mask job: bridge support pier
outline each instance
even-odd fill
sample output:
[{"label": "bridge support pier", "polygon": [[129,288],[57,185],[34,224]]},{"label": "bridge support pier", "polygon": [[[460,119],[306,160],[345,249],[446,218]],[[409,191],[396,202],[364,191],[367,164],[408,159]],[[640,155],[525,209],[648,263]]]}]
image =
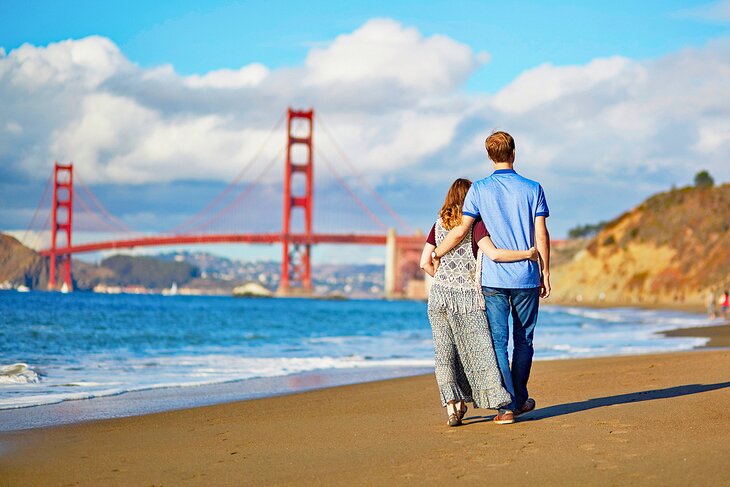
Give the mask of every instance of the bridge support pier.
[{"label": "bridge support pier", "polygon": [[[279,295],[308,295],[312,293],[311,267],[311,243],[293,244],[289,241],[292,234],[292,213],[294,208],[302,208],[304,212],[303,218],[304,236],[311,241],[312,233],[313,193],[313,148],[312,139],[314,110],[298,111],[288,108],[287,127],[288,139],[285,170],[282,241],[282,257],[281,278],[278,291]],[[292,180],[297,173],[304,175],[304,194],[293,195]]]},{"label": "bridge support pier", "polygon": [[53,291],[56,287],[57,264],[60,259],[63,271],[63,280],[66,290],[71,291],[73,286],[71,267],[71,254],[65,254],[59,255],[55,250],[59,247],[58,234],[65,236],[65,241],[63,247],[71,247],[73,204],[73,164],[63,165],[56,162],[54,169],[54,177],[51,232],[51,247],[50,252],[48,289]]},{"label": "bridge support pier", "polygon": [[385,298],[390,299],[427,299],[427,282],[424,278],[424,274],[420,268],[420,258],[425,241],[423,235],[419,233],[414,236],[397,236],[394,229],[389,229],[386,238],[385,287]]},{"label": "bridge support pier", "polygon": [[388,230],[386,237],[386,251],[385,266],[384,287],[385,297],[388,299],[393,299],[396,295],[396,233],[395,229],[392,228]]}]

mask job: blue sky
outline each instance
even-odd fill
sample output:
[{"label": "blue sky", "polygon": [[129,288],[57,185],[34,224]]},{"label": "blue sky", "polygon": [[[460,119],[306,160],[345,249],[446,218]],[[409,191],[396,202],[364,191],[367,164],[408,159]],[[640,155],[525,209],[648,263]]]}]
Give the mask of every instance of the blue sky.
[{"label": "blue sky", "polygon": [[[564,236],[573,225],[613,218],[656,191],[690,183],[696,170],[709,169],[719,181],[729,181],[730,119],[730,2],[647,1],[637,2],[379,2],[190,2],[1,1],[0,32],[0,122],[0,230],[23,230],[31,217],[54,159],[75,161],[89,186],[112,212],[139,231],[154,232],[180,222],[206,204],[240,170],[287,105],[314,105],[371,185],[416,228],[427,229],[453,176],[482,177],[489,169],[479,142],[494,127],[511,131],[518,141],[518,169],[543,183],[553,211],[550,223],[555,236]],[[332,177],[320,168],[318,186],[319,222],[352,222],[364,218],[344,198]],[[257,200],[272,216],[256,228],[279,226],[280,209],[275,186],[281,177],[275,169]],[[359,249],[327,252],[318,258],[361,258]],[[278,257],[278,250],[240,251],[222,248],[223,253]],[[332,161],[339,157],[331,141],[319,145]],[[359,192],[357,177],[342,172]],[[266,157],[275,155],[276,140]]]},{"label": "blue sky", "polygon": [[343,33],[351,31],[373,17],[389,17],[418,28],[424,35],[445,34],[478,50],[491,53],[491,63],[473,75],[468,82],[469,89],[495,91],[527,69],[543,63],[563,65],[585,63],[596,57],[622,55],[636,59],[651,58],[689,46],[699,46],[711,39],[729,33],[728,23],[699,18],[690,12],[710,3],[670,0],[598,2],[546,1],[518,2],[460,1],[456,2],[392,1],[349,2],[333,1],[297,1],[235,2],[222,0],[196,1],[52,1],[3,1],[3,27],[0,31],[0,45],[9,50],[26,43],[41,45],[65,39],[101,35],[112,39],[132,61],[146,67],[170,63],[182,74],[204,73],[213,69],[234,68],[258,61],[274,68],[300,63],[311,46],[326,42]]}]

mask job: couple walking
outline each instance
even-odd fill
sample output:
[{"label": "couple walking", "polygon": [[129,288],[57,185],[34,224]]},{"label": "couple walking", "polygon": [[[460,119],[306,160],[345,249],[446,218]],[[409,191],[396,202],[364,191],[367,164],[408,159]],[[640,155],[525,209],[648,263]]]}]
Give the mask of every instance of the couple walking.
[{"label": "couple walking", "polygon": [[[460,425],[469,401],[477,408],[499,409],[493,421],[498,424],[512,424],[517,416],[535,409],[535,400],[529,397],[527,385],[533,358],[533,335],[538,316],[539,298],[550,295],[549,263],[550,245],[546,222],[549,212],[541,185],[521,176],[514,171],[515,140],[506,132],[495,132],[487,138],[485,145],[495,170],[491,175],[472,184],[468,179],[457,179],[450,188],[438,218],[429,235],[421,259],[421,267],[434,278],[429,294],[428,314],[432,329],[435,351],[435,371],[442,403],[446,407],[450,426]],[[513,349],[511,367],[508,352],[510,314],[513,319]]]}]

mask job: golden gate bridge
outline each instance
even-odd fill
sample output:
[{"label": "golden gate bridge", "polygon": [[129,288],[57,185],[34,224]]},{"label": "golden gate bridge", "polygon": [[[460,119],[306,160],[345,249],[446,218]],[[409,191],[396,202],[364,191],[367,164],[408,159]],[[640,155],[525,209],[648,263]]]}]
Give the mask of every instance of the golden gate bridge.
[{"label": "golden gate bridge", "polygon": [[[405,295],[409,283],[420,278],[418,261],[424,242],[423,234],[414,231],[375,191],[349,160],[324,124],[323,128],[340,154],[340,158],[349,165],[359,183],[407,233],[399,236],[394,228],[387,226],[362,200],[323,153],[317,152],[318,159],[323,161],[347,196],[379,228],[377,233],[363,233],[349,228],[335,232],[315,232],[314,227],[314,161],[315,149],[313,137],[315,117],[314,110],[296,110],[289,108],[286,113],[287,141],[277,158],[285,154],[282,223],[281,231],[259,232],[210,232],[215,223],[228,218],[231,213],[241,209],[256,187],[274,164],[275,157],[236,195],[235,189],[257,157],[253,158],[230,184],[197,214],[169,231],[154,235],[143,235],[73,244],[74,208],[80,206],[85,216],[114,231],[131,232],[127,225],[109,212],[83,181],[73,165],[56,163],[40,202],[28,228],[33,227],[52,182],[52,201],[44,229],[50,221],[50,244],[39,252],[49,259],[48,290],[56,290],[61,282],[70,291],[73,287],[72,258],[74,254],[132,248],[179,245],[235,243],[256,244],[280,244],[282,248],[280,281],[277,292],[281,295],[309,295],[313,291],[311,258],[312,247],[320,244],[386,246],[385,297],[400,297]],[[267,142],[283,121],[283,116],[268,135]],[[74,192],[76,183],[81,191]]]}]

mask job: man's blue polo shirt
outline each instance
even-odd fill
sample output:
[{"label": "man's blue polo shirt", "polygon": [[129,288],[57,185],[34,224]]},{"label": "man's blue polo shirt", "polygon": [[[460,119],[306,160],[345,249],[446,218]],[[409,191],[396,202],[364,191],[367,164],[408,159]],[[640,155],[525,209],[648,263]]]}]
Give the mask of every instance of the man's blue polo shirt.
[{"label": "man's blue polo shirt", "polygon": [[[497,248],[517,250],[526,250],[535,245],[535,217],[540,216],[549,216],[549,210],[541,184],[521,176],[511,169],[495,171],[491,176],[474,182],[466,195],[462,214],[476,218],[481,216]],[[509,263],[495,263],[485,255],[483,259],[482,274],[482,285],[497,288],[534,288],[540,285],[539,263],[527,260]]]}]

